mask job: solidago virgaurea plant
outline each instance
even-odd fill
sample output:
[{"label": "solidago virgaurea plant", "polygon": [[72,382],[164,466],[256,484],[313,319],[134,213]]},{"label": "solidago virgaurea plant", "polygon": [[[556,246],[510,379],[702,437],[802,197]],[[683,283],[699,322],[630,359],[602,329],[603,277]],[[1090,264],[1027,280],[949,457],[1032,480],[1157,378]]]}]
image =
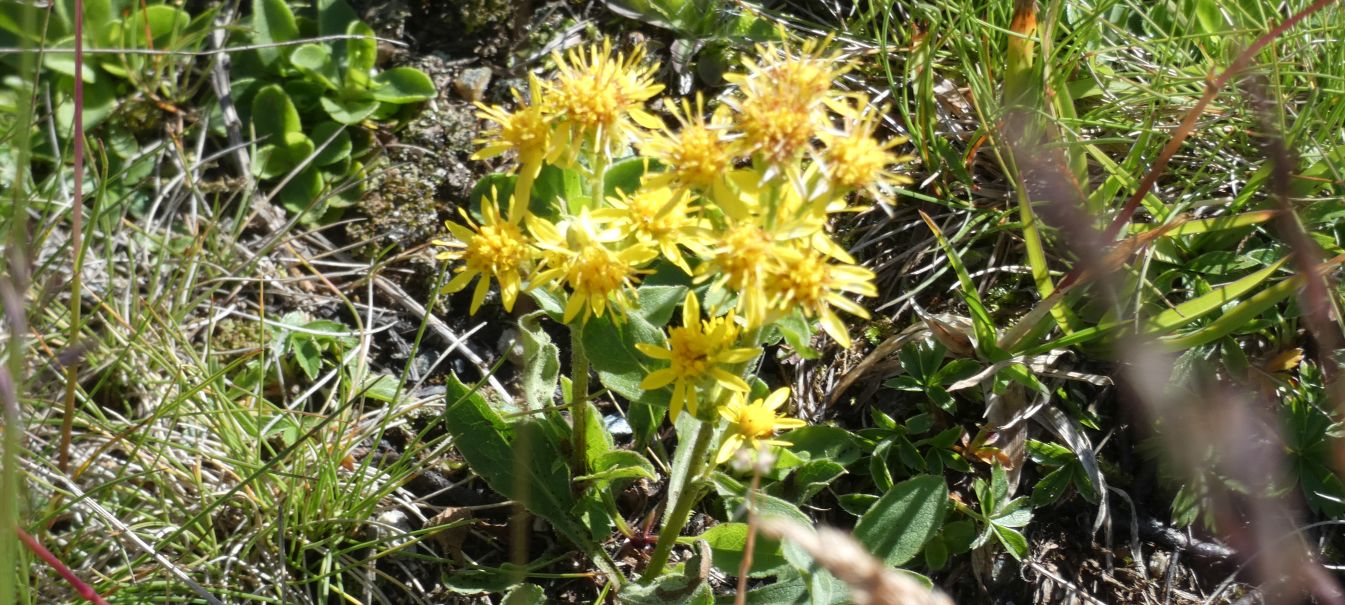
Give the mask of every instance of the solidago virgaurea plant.
[{"label": "solidago virgaurea plant", "polygon": [[[644,571],[644,579],[658,577],[709,473],[743,450],[748,455],[785,444],[774,436],[805,424],[788,416],[791,391],[783,387],[767,394],[750,374],[765,345],[787,335],[780,322],[818,327],[844,348],[852,342],[843,316],[869,317],[856,298],[877,296],[873,272],[859,265],[829,232],[829,216],[887,201],[893,186],[907,181],[894,168],[909,159],[894,152],[901,139],[879,140],[877,133],[881,111],[864,94],[841,91],[833,82],[851,67],[823,42],[761,45],[719,98],[658,99],[657,68],[640,48],[621,52],[607,41],[553,55],[555,73],[547,79],[530,75],[527,93],[515,91],[513,107],[478,105],[486,127],[477,159],[509,154],[513,169],[478,187],[479,207],[447,225],[451,238],[436,242],[454,274],[444,289],[454,293],[475,282],[469,312],[478,312],[492,284],[498,284],[503,308],[510,312],[523,294],[570,332],[569,475],[591,483],[614,474],[593,436],[591,373],[627,402],[638,440],[653,435],[665,417],[677,427],[677,459],[689,462],[672,470],[660,535]],[[632,535],[609,492],[594,497],[624,534]]]}]

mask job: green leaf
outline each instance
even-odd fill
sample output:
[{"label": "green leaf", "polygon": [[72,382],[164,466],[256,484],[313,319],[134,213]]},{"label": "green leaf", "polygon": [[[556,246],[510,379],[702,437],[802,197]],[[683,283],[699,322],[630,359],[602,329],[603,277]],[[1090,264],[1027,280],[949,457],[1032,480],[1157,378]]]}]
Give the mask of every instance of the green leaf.
[{"label": "green leaf", "polygon": [[811,425],[798,428],[780,436],[781,440],[790,443],[789,449],[795,454],[807,460],[830,460],[843,466],[847,466],[857,461],[862,454],[858,443],[853,434],[841,428],[825,425]]},{"label": "green leaf", "polygon": [[344,99],[324,96],[319,99],[320,107],[334,120],[345,125],[356,125],[371,115],[380,107],[377,101],[369,99]]},{"label": "green leaf", "polygon": [[313,154],[315,147],[313,142],[300,132],[286,132],[281,134],[276,144],[263,146],[258,152],[256,165],[259,169],[258,176],[264,180],[275,179],[286,175],[292,170]]},{"label": "green leaf", "polygon": [[[260,44],[269,44],[294,40],[299,37],[298,27],[294,16],[285,0],[253,0],[253,26],[256,42]],[[282,55],[285,47],[258,48],[258,54],[264,66],[270,68]]]},{"label": "green leaf", "polygon": [[410,67],[397,67],[378,74],[373,80],[375,86],[372,91],[373,98],[382,102],[400,104],[406,104],[424,101],[434,98],[436,94],[436,90],[429,76],[417,69]]},{"label": "green leaf", "polygon": [[577,522],[568,515],[576,503],[572,494],[569,470],[554,435],[543,427],[544,420],[525,420],[512,425],[503,419],[478,391],[463,384],[451,374],[446,383],[446,400],[452,402],[443,413],[443,426],[453,438],[453,443],[474,472],[496,492],[520,502],[531,512],[551,523],[559,532],[586,552],[596,552]]},{"label": "green leaf", "polygon": [[296,175],[278,192],[277,197],[282,206],[292,213],[299,214],[314,212],[320,215],[320,209],[314,203],[320,198],[324,184],[318,170],[310,165]]},{"label": "green leaf", "polygon": [[301,72],[310,79],[319,83],[328,90],[336,91],[340,88],[338,81],[340,77],[328,47],[316,44],[305,44],[295,49],[290,57],[290,63]]},{"label": "green leaf", "polygon": [[[758,517],[781,517],[808,527],[813,526],[813,521],[795,505],[783,499],[763,493],[757,493],[752,495],[752,503]],[[746,487],[722,472],[714,472],[711,477],[716,490],[730,514],[735,514],[744,509]],[[806,570],[811,566],[812,558],[803,550],[793,543],[787,542],[783,546],[783,553],[787,561],[798,570]]]},{"label": "green leaf", "polygon": [[891,566],[899,566],[912,559],[940,528],[947,505],[948,492],[942,476],[921,475],[896,485],[879,499],[859,520],[854,529],[854,536],[875,555]]},{"label": "green leaf", "polygon": [[323,122],[314,127],[311,140],[315,146],[326,145],[313,160],[312,165],[323,167],[339,163],[350,157],[353,147],[350,133],[339,124],[332,122]]},{"label": "green leaf", "polygon": [[930,569],[936,571],[941,569],[946,565],[949,555],[948,549],[942,537],[936,537],[929,542],[925,547],[924,552],[924,556],[926,564]]},{"label": "green leaf", "polygon": [[672,318],[676,309],[685,299],[687,288],[683,286],[651,285],[646,284],[637,289],[639,305],[638,313],[642,316],[653,326],[666,326]]},{"label": "green leaf", "polygon": [[604,180],[604,195],[610,197],[617,196],[619,191],[628,195],[638,190],[642,177],[650,168],[650,160],[640,157],[634,157],[613,163],[607,169]]},{"label": "green leaf", "polygon": [[1214,288],[1210,292],[1186,301],[1153,317],[1145,326],[1150,333],[1166,334],[1171,330],[1216,311],[1246,294],[1261,285],[1288,261],[1287,256],[1265,268],[1224,285]]},{"label": "green leaf", "polygon": [[843,509],[853,515],[857,516],[861,516],[866,512],[879,500],[879,496],[873,494],[861,493],[853,493],[839,496],[837,501]]},{"label": "green leaf", "polygon": [[523,365],[520,375],[520,386],[525,404],[529,409],[536,410],[552,405],[560,371],[559,349],[552,341],[550,335],[541,328],[540,321],[545,315],[546,311],[537,311],[519,318],[520,342],[523,347]]},{"label": "green leaf", "polygon": [[371,73],[376,65],[377,55],[377,42],[374,38],[375,34],[370,27],[359,21],[354,21],[349,24],[346,31],[347,35],[360,37],[347,39],[345,45],[345,69],[344,82],[345,86],[360,90],[368,90],[371,86]]},{"label": "green leaf", "polygon": [[545,593],[541,586],[533,584],[523,584],[515,587],[505,594],[500,605],[541,605],[547,602]]},{"label": "green leaf", "polygon": [[1029,551],[1028,544],[1024,535],[1017,530],[992,523],[991,528],[998,540],[1014,558],[1020,561],[1026,557]]},{"label": "green leaf", "polygon": [[961,287],[959,292],[970,313],[977,340],[976,346],[979,352],[992,362],[1005,355],[997,346],[998,332],[993,320],[987,311],[976,287],[960,256],[931,218],[921,212],[921,217],[933,233],[948,259]]},{"label": "green leaf", "polygon": [[[561,218],[561,201],[575,198],[582,195],[582,177],[577,170],[563,169],[548,164],[543,166],[534,182],[529,203],[529,209],[534,215],[557,223]],[[512,192],[512,183],[509,190]]]},{"label": "green leaf", "polygon": [[1189,349],[1213,342],[1243,328],[1260,314],[1294,293],[1304,283],[1301,274],[1285,279],[1261,290],[1238,304],[1207,325],[1191,332],[1179,335],[1159,338],[1159,342],[1166,348],[1173,351]]},{"label": "green leaf", "polygon": [[654,467],[644,456],[636,452],[628,450],[613,450],[601,454],[591,461],[590,465],[594,472],[588,475],[576,477],[574,481],[592,481],[604,484],[608,482],[624,479],[644,478],[654,480],[656,476]]},{"label": "green leaf", "polygon": [[663,347],[665,342],[663,331],[652,325],[640,313],[629,313],[623,322],[617,324],[610,313],[600,318],[590,318],[583,326],[582,340],[590,362],[603,385],[632,402],[626,416],[635,434],[637,445],[647,443],[661,422],[671,396],[669,388],[647,391],[639,386],[641,381],[658,366],[634,348],[634,343],[646,343]]},{"label": "green leaf", "polygon": [[1044,506],[1055,502],[1070,484],[1072,476],[1072,470],[1068,467],[1061,467],[1053,470],[1045,475],[1034,487],[1031,499],[1033,506]]},{"label": "green leaf", "polygon": [[367,375],[360,389],[360,393],[367,398],[388,403],[397,403],[397,397],[400,392],[398,378],[389,374]]},{"label": "green leaf", "polygon": [[800,312],[796,311],[790,315],[781,318],[775,321],[774,325],[780,334],[799,357],[803,359],[814,359],[820,356],[819,352],[811,347],[811,341],[814,333],[810,323]]},{"label": "green leaf", "polygon": [[827,459],[818,459],[805,462],[792,471],[785,481],[778,482],[768,487],[768,492],[801,504],[806,502],[836,479],[845,473],[845,467],[834,461]]},{"label": "green leaf", "polygon": [[321,351],[315,339],[307,335],[295,333],[292,337],[294,341],[291,349],[296,363],[304,372],[311,381],[317,378],[321,367]]},{"label": "green leaf", "polygon": [[[699,539],[704,540],[710,545],[714,566],[731,576],[737,576],[741,567],[749,528],[746,523],[728,522],[715,525],[696,538],[686,538],[678,540],[689,542]],[[783,556],[779,542],[758,534],[755,539],[752,562],[748,575],[754,578],[779,575],[788,563]]]},{"label": "green leaf", "polygon": [[283,143],[285,133],[302,133],[303,128],[298,112],[287,93],[278,85],[272,84],[259,89],[253,98],[251,110],[253,126],[257,137],[265,137],[264,143],[277,144]]},{"label": "green leaf", "polygon": [[664,574],[649,585],[629,584],[620,591],[618,601],[632,605],[710,605],[714,603],[713,591],[707,582],[704,573],[709,562],[705,560],[701,551],[697,549],[694,555],[683,564],[681,574]]},{"label": "green leaf", "polygon": [[359,21],[358,16],[345,0],[317,0],[316,5],[318,16],[318,34],[322,36],[343,34],[347,31],[351,23]]}]

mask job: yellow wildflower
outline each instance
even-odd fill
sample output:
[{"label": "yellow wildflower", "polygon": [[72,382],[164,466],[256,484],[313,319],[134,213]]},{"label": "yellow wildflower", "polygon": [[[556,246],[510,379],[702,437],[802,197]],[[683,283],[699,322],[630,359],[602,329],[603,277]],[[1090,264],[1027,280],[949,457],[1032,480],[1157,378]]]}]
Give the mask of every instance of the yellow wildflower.
[{"label": "yellow wildflower", "polygon": [[443,289],[447,294],[464,289],[475,277],[480,277],[472,296],[470,313],[474,314],[480,307],[487,293],[492,278],[499,283],[503,305],[506,311],[511,311],[521,287],[522,275],[533,257],[533,252],[527,238],[516,223],[502,219],[497,201],[492,194],[489,200],[483,199],[481,212],[484,220],[478,225],[464,212],[460,210],[466,226],[447,221],[446,226],[457,241],[434,240],[433,244],[451,248],[435,256],[441,260],[461,260],[465,262],[454,270],[458,273]]},{"label": "yellow wildflower", "polygon": [[743,394],[735,393],[729,403],[720,410],[720,415],[731,423],[716,456],[716,464],[721,464],[727,461],[740,449],[745,445],[757,451],[764,445],[788,446],[787,442],[771,439],[780,429],[790,429],[804,426],[806,423],[802,420],[780,416],[777,411],[787,400],[790,394],[788,386],[772,391],[765,399],[758,399],[749,404]]},{"label": "yellow wildflower", "polygon": [[738,294],[737,308],[751,327],[761,326],[766,322],[766,298],[764,288],[766,279],[777,262],[777,245],[771,233],[754,223],[746,222],[732,225],[721,235],[716,245],[712,247],[706,262],[697,267],[697,280],[703,281],[715,275],[713,286],[718,287],[729,287]]},{"label": "yellow wildflower", "polygon": [[571,151],[570,161],[584,142],[588,143],[595,152],[612,158],[636,135],[638,125],[650,129],[662,128],[662,121],[644,110],[644,103],[663,90],[663,86],[652,81],[657,65],[643,65],[644,49],[638,46],[628,57],[623,53],[613,54],[610,40],[605,39],[601,45],[595,44],[583,49],[573,49],[564,57],[558,52],[552,53],[559,72],[547,88],[549,105],[558,116],[569,140],[560,142]]},{"label": "yellow wildflower", "polygon": [[706,231],[698,226],[699,221],[689,203],[689,197],[681,192],[676,192],[666,187],[651,187],[647,184],[632,195],[621,194],[618,198],[608,198],[608,207],[592,212],[595,218],[608,220],[612,226],[634,240],[656,245],[664,258],[689,274],[691,269],[679,246],[687,246],[699,254],[703,252],[702,241],[706,239]]},{"label": "yellow wildflower", "polygon": [[771,273],[766,285],[772,310],[783,313],[796,306],[807,318],[819,318],[821,327],[841,345],[848,348],[851,342],[846,327],[831,308],[835,307],[864,318],[870,317],[862,306],[845,297],[845,292],[871,297],[877,295],[873,271],[853,265],[829,263],[823,254],[813,249],[781,249],[779,255],[779,269]]},{"label": "yellow wildflower", "polygon": [[676,133],[665,127],[655,131],[640,144],[642,154],[662,163],[665,170],[649,179],[650,186],[670,184],[677,187],[706,191],[721,183],[733,164],[736,145],[728,139],[731,117],[726,111],[716,111],[707,123],[705,117],[704,98],[697,92],[694,108],[684,97],[679,105],[665,100],[665,106],[680,125]]},{"label": "yellow wildflower", "polygon": [[[910,179],[889,170],[891,165],[912,160],[911,156],[902,156],[892,152],[892,148],[905,142],[905,138],[898,137],[881,144],[875,136],[881,110],[862,117],[846,116],[847,128],[844,132],[825,132],[821,138],[825,146],[821,159],[827,178],[833,187],[841,193],[857,190],[865,190],[873,198],[880,199],[879,187],[894,184],[910,183]],[[867,100],[861,97],[859,103],[866,104]]]},{"label": "yellow wildflower", "polygon": [[583,321],[591,315],[602,316],[610,302],[618,316],[631,306],[630,296],[641,273],[639,267],[658,257],[655,249],[642,242],[622,246],[620,233],[613,229],[604,229],[585,212],[558,225],[541,218],[529,215],[527,221],[528,229],[542,253],[545,268],[534,276],[534,283],[555,289],[563,284],[571,289],[562,320],[568,324],[583,311]]},{"label": "yellow wildflower", "polygon": [[544,161],[553,161],[561,149],[551,138],[551,118],[547,113],[542,98],[542,85],[534,75],[529,75],[529,97],[526,101],[517,89],[511,90],[518,104],[517,110],[511,112],[498,105],[488,106],[478,101],[478,117],[493,123],[480,139],[473,142],[484,146],[471,156],[474,160],[488,159],[512,150],[518,154],[520,165]]},{"label": "yellow wildflower", "polygon": [[750,388],[742,378],[729,371],[726,367],[751,360],[758,354],[758,349],[733,347],[740,333],[732,314],[705,320],[701,319],[700,305],[694,293],[689,292],[684,302],[682,316],[682,326],[670,328],[667,349],[639,342],[635,347],[649,357],[670,362],[670,366],[650,373],[640,384],[640,388],[648,390],[659,389],[673,383],[673,393],[670,405],[670,418],[675,420],[684,406],[695,416],[698,412],[698,391],[702,385],[711,382],[731,391],[746,393]]},{"label": "yellow wildflower", "polygon": [[739,86],[741,98],[730,102],[736,108],[745,146],[772,165],[783,165],[789,163],[810,147],[812,141],[819,130],[827,126],[828,118],[824,108],[839,105],[840,95],[832,91],[832,82],[850,68],[825,48],[827,43],[809,40],[796,52],[787,45],[758,46],[758,51],[764,61],[759,63],[750,59],[743,61],[749,73],[725,75],[726,80]]}]

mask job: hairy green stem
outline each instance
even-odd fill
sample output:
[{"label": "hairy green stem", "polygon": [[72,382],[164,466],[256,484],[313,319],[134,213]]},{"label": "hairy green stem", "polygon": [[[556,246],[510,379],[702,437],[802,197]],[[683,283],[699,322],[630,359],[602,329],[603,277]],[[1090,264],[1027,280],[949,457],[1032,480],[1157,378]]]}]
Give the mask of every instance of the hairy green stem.
[{"label": "hairy green stem", "polygon": [[669,558],[672,548],[689,518],[691,510],[699,498],[692,487],[704,470],[708,451],[714,432],[713,424],[698,420],[695,439],[690,458],[690,467],[684,478],[672,510],[666,515],[653,553],[641,578],[642,583],[650,581],[660,576]]},{"label": "hairy green stem", "polygon": [[573,459],[571,471],[575,477],[587,474],[588,377],[589,371],[589,362],[582,339],[582,325],[571,325],[571,382],[572,453]]}]

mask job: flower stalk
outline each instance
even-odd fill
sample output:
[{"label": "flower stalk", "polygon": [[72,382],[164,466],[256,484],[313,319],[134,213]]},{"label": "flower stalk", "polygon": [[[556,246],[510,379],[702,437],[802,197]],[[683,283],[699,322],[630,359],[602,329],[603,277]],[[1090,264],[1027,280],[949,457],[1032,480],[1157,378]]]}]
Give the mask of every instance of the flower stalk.
[{"label": "flower stalk", "polygon": [[690,513],[700,494],[696,488],[699,481],[707,466],[709,448],[715,431],[713,425],[704,421],[697,420],[694,439],[691,443],[690,465],[679,486],[678,497],[672,504],[672,510],[665,516],[655,549],[641,578],[643,582],[651,581],[661,574],[677,538],[689,519]]},{"label": "flower stalk", "polygon": [[582,336],[582,325],[572,325],[570,330],[571,336],[571,384],[572,456],[571,473],[573,477],[588,474],[587,460],[588,440],[587,430],[589,422],[588,417],[588,381],[590,366]]}]

